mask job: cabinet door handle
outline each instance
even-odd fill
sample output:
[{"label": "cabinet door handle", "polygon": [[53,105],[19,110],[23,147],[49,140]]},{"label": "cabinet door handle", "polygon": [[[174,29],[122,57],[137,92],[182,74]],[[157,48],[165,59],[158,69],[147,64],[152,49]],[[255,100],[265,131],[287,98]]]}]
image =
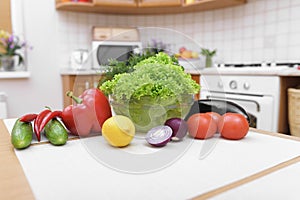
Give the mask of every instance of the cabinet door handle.
[{"label": "cabinet door handle", "polygon": [[97,88],[98,84],[99,83],[95,81],[94,84],[94,88]]},{"label": "cabinet door handle", "polygon": [[88,81],[86,81],[85,84],[85,89],[89,89],[90,87],[89,88],[90,85]]}]

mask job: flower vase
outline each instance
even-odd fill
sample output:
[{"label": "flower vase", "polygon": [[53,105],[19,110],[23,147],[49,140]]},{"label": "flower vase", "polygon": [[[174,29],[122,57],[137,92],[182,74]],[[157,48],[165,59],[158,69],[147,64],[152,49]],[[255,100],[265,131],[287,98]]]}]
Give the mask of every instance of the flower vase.
[{"label": "flower vase", "polygon": [[0,58],[1,66],[4,71],[14,71],[15,69],[15,61],[14,56],[1,56]]},{"label": "flower vase", "polygon": [[212,67],[213,65],[212,57],[210,56],[206,56],[205,63],[205,67],[208,68]]}]

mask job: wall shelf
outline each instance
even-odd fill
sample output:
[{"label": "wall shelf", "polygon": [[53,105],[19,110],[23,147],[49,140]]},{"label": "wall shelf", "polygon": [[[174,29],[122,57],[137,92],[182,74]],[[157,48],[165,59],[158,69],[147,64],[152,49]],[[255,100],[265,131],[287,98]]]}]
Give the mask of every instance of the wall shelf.
[{"label": "wall shelf", "polygon": [[29,78],[30,76],[30,72],[26,71],[14,71],[8,72],[4,71],[2,72],[1,70],[0,75],[0,79],[14,79]]},{"label": "wall shelf", "polygon": [[140,15],[143,14],[168,14],[183,13],[196,12],[217,9],[234,6],[245,4],[248,0],[196,0],[192,3],[185,4],[183,0],[179,5],[173,4],[175,5],[163,5],[158,2],[150,5],[152,6],[140,6],[133,4],[130,6],[125,6],[121,4],[117,4],[113,1],[113,3],[109,4],[103,4],[97,3],[97,0],[95,0],[92,2],[85,3],[79,2],[61,2],[58,0],[56,2],[56,9],[60,11],[85,12],[91,13],[114,14]]}]

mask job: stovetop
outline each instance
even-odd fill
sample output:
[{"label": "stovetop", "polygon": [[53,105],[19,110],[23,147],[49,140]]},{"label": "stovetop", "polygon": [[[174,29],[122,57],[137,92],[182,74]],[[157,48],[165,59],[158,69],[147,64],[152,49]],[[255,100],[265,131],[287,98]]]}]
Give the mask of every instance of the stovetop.
[{"label": "stovetop", "polygon": [[300,64],[298,63],[251,63],[249,64],[219,64],[215,67],[209,68],[205,68],[202,72],[202,74],[214,74],[235,75],[252,75],[250,76],[257,75],[259,76],[264,75],[271,76],[275,75],[275,76],[279,74],[280,73],[293,70],[297,71],[299,70],[296,70]]},{"label": "stovetop", "polygon": [[253,68],[257,69],[262,68],[294,68],[299,66],[300,64],[298,63],[293,62],[289,63],[274,63],[276,62],[268,63],[263,62],[261,63],[226,63],[217,64],[217,67],[221,68],[225,67],[226,68]]}]

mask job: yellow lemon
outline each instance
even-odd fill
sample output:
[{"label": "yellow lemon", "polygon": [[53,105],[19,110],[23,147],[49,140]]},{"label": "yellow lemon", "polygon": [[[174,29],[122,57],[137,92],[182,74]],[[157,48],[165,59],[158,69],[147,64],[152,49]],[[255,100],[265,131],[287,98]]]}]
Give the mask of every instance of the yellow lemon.
[{"label": "yellow lemon", "polygon": [[111,117],[105,121],[102,127],[102,134],[109,144],[115,147],[123,147],[129,145],[133,138],[135,134],[135,127],[133,123],[128,117],[120,115],[116,115]]}]

